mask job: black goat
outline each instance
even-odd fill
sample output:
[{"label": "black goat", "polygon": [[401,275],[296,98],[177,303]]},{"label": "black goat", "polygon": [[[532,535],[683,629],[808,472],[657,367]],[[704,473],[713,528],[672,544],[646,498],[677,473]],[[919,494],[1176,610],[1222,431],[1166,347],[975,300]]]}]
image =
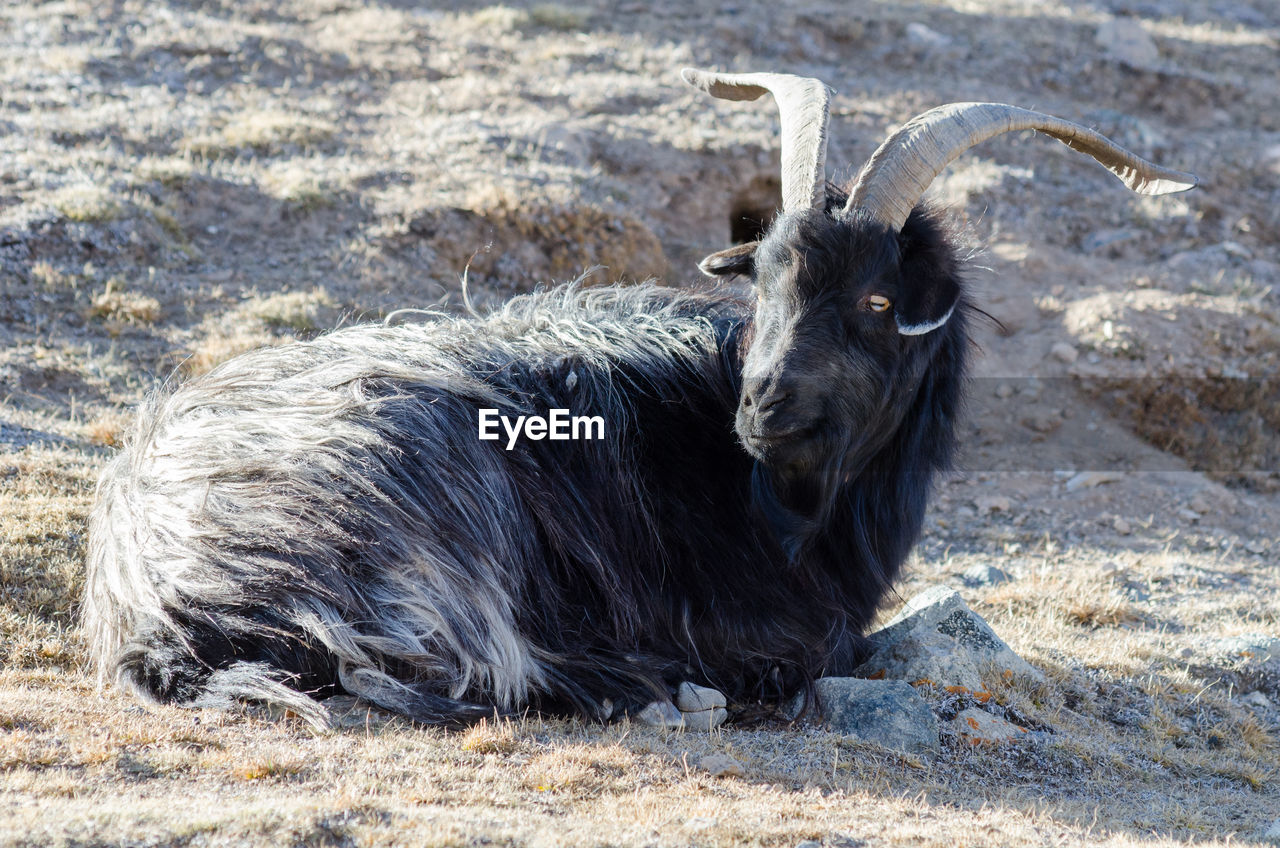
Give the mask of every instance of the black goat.
[{"label": "black goat", "polygon": [[[1007,106],[971,103],[929,111],[886,141],[847,192],[823,189],[827,91],[818,81],[768,74],[716,75],[687,71],[685,79],[721,97],[776,95],[782,111],[784,211],[760,243],[713,254],[702,265],[710,274],[750,273],[758,299],[754,306],[725,293],[689,293],[653,286],[580,290],[572,286],[515,299],[491,316],[404,326],[357,326],[304,343],[249,353],[147,403],[126,447],[104,472],[92,521],[84,620],[98,666],[148,697],[197,705],[244,698],[279,702],[319,723],[324,712],[310,697],[344,690],[421,721],[460,721],[527,705],[600,717],[606,699],[634,709],[689,679],[717,687],[734,699],[780,697],[819,675],[847,672],[857,663],[865,630],[917,537],[933,475],[950,457],[965,368],[967,311],[957,256],[937,218],[915,205],[932,178],[964,149],[1001,131],[1038,128],[1097,158],[1141,192],[1189,188],[1193,179],[1143,162],[1082,127]],[[563,409],[604,420],[603,439],[480,440],[482,408],[515,417]]]}]

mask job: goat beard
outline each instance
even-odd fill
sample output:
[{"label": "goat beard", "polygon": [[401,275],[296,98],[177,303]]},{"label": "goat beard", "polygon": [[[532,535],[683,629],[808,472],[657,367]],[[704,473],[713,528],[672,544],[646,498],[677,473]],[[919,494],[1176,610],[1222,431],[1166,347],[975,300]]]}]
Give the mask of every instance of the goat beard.
[{"label": "goat beard", "polygon": [[825,528],[840,490],[853,475],[846,471],[843,462],[807,464],[803,467],[773,468],[757,460],[752,471],[752,496],[754,506],[769,525],[789,561],[794,562],[802,556],[811,540]]}]

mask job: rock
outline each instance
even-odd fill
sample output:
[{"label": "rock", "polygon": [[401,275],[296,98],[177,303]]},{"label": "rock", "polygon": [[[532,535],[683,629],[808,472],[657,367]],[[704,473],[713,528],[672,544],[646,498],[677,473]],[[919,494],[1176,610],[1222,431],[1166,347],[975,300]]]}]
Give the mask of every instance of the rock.
[{"label": "rock", "polygon": [[1269,828],[1262,832],[1261,839],[1274,845],[1280,845],[1280,819],[1276,819]]},{"label": "rock", "polygon": [[706,710],[682,712],[683,718],[687,729],[694,730],[709,731],[723,724],[728,717],[727,709],[717,707]]},{"label": "rock", "polygon": [[998,585],[1013,580],[1013,575],[1001,568],[989,565],[978,564],[967,568],[961,575],[961,579],[967,587],[973,588]]},{"label": "rock", "polygon": [[742,763],[727,754],[719,753],[713,753],[702,757],[698,763],[698,767],[716,777],[741,776],[745,773]]},{"label": "rock", "polygon": [[[868,680],[856,678],[828,677],[815,681],[816,714],[810,713],[811,720],[827,729],[859,740],[910,753],[933,751],[940,747],[937,722],[929,706],[913,687],[900,680]],[[798,717],[803,705],[804,694],[800,692],[788,706],[785,714]]]},{"label": "rock", "polygon": [[684,717],[671,701],[667,700],[653,702],[631,717],[634,722],[643,725],[663,729],[681,729],[685,727]]},{"label": "rock", "polygon": [[1229,638],[1220,643],[1220,650],[1224,656],[1230,659],[1251,664],[1263,664],[1276,660],[1280,660],[1280,638],[1266,636],[1259,634],[1248,634],[1241,636]]},{"label": "rock", "polygon": [[1007,383],[1001,383],[996,388],[994,392],[995,396],[1000,399],[1006,399],[1010,397],[1014,394],[1014,390],[1012,386]]},{"label": "rock", "polygon": [[1118,471],[1083,471],[1077,473],[1068,479],[1066,483],[1067,492],[1073,492],[1083,488],[1092,488],[1107,483],[1115,482],[1123,479],[1123,473]]},{"label": "rock", "polygon": [[949,46],[953,42],[951,38],[919,22],[911,22],[906,25],[905,32],[907,41],[916,46],[933,49]]},{"label": "rock", "polygon": [[1012,506],[1009,498],[1001,495],[984,495],[975,498],[974,505],[980,513],[1009,512]]},{"label": "rock", "polygon": [[1025,737],[1027,730],[985,711],[975,708],[967,708],[958,714],[956,718],[947,723],[947,727],[963,741],[973,746],[1002,744]]},{"label": "rock", "polygon": [[1256,690],[1245,695],[1240,696],[1239,700],[1245,705],[1261,709],[1269,710],[1275,707],[1273,703],[1264,693]]},{"label": "rock", "polygon": [[707,687],[699,686],[686,681],[680,684],[675,697],[675,706],[682,712],[700,712],[727,707],[727,702],[725,696],[717,690]]},{"label": "rock", "polygon": [[1116,517],[1112,522],[1114,530],[1121,535],[1129,535],[1132,530],[1130,523],[1122,517]]},{"label": "rock", "polygon": [[1138,70],[1157,71],[1162,67],[1158,48],[1152,38],[1137,20],[1130,18],[1114,18],[1102,23],[1098,28],[1095,35],[1096,42],[1107,53],[1108,57]]},{"label": "rock", "polygon": [[1081,247],[1087,253],[1095,253],[1105,248],[1122,244],[1141,237],[1142,233],[1140,230],[1129,228],[1115,229],[1099,230],[1091,233],[1082,240]]},{"label": "rock", "polygon": [[1074,363],[1078,358],[1078,350],[1072,345],[1065,342],[1057,342],[1050,348],[1050,353],[1055,359],[1068,364]]},{"label": "rock", "polygon": [[887,626],[869,637],[878,648],[856,672],[868,678],[882,673],[888,680],[900,680],[915,684],[928,683],[938,687],[959,686],[977,692],[989,690],[984,679],[991,674],[1014,675],[1042,682],[1044,675],[1011,650],[981,617],[969,609],[955,589],[940,585],[912,598]]},{"label": "rock", "polygon": [[394,718],[393,714],[382,710],[365,701],[349,695],[340,695],[327,698],[320,703],[329,713],[329,726],[335,729],[362,728],[376,728],[386,724]]}]

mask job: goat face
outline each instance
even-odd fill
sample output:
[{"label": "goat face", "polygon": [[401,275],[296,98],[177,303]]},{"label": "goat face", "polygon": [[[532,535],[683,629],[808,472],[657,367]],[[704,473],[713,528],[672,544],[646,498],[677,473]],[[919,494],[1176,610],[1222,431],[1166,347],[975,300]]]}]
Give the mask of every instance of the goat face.
[{"label": "goat face", "polygon": [[780,217],[755,252],[754,279],[757,302],[753,332],[744,360],[743,383],[736,419],[738,437],[751,455],[782,477],[795,478],[835,466],[850,471],[864,454],[883,441],[900,415],[894,413],[914,381],[904,372],[904,339],[895,323],[893,304],[903,289],[896,239],[881,228],[865,226],[812,209]]}]

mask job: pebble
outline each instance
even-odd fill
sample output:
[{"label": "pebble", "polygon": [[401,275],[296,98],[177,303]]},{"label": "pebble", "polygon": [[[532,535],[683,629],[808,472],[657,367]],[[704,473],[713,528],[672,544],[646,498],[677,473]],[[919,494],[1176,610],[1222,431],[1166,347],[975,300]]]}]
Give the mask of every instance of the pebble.
[{"label": "pebble", "polygon": [[1104,49],[1109,57],[1135,69],[1152,71],[1161,69],[1159,50],[1152,38],[1137,20],[1130,18],[1115,18],[1101,23],[1095,34],[1096,43]]},{"label": "pebble", "polygon": [[720,692],[712,688],[699,686],[686,681],[680,684],[675,697],[675,706],[682,712],[700,712],[727,707],[726,697]]},{"label": "pebble", "polygon": [[1240,696],[1239,700],[1245,705],[1268,710],[1273,708],[1274,704],[1265,694],[1256,690],[1245,695]]},{"label": "pebble", "polygon": [[1125,228],[1123,229],[1112,229],[1095,231],[1084,238],[1082,242],[1082,249],[1087,253],[1095,253],[1107,247],[1121,244],[1139,238],[1142,234],[1140,230]]},{"label": "pebble", "polygon": [[961,579],[967,587],[974,588],[989,586],[993,586],[1008,582],[1014,579],[1013,575],[1003,569],[990,565],[978,564],[969,567],[962,572]]},{"label": "pebble", "polygon": [[710,731],[718,727],[728,719],[728,711],[723,708],[717,707],[706,710],[683,712],[685,727],[690,730]]},{"label": "pebble", "polygon": [[1056,359],[1062,362],[1069,364],[1076,362],[1078,358],[1079,354],[1076,348],[1071,344],[1064,342],[1057,342],[1050,348],[1050,354]]},{"label": "pebble", "polygon": [[948,727],[963,741],[975,746],[984,745],[997,745],[1020,739],[1028,732],[1023,728],[985,711],[975,708],[968,708],[959,713],[956,718],[948,722]]},{"label": "pebble", "polygon": [[1122,480],[1124,476],[1122,472],[1116,471],[1082,471],[1069,478],[1066,483],[1066,491],[1072,492],[1085,488],[1091,488],[1104,484]]},{"label": "pebble", "polygon": [[1266,636],[1259,634],[1249,634],[1241,636],[1227,638],[1221,643],[1220,648],[1226,656],[1235,659],[1241,659],[1251,663],[1265,663],[1275,660],[1280,660],[1280,638]]},{"label": "pebble", "polygon": [[1116,517],[1112,523],[1116,532],[1122,535],[1129,535],[1132,530],[1130,523],[1122,517]]},{"label": "pebble", "polygon": [[1006,399],[1010,397],[1014,394],[1014,390],[1012,386],[1006,383],[1000,383],[995,390],[995,396],[1000,399]]},{"label": "pebble", "polygon": [[1269,828],[1262,833],[1261,839],[1266,841],[1274,845],[1280,845],[1280,819],[1276,819]]},{"label": "pebble", "polygon": [[721,753],[714,753],[702,757],[698,763],[699,767],[715,777],[726,777],[730,776],[737,777],[744,775],[745,771],[742,763],[731,756]]},{"label": "pebble", "polygon": [[905,32],[907,41],[914,45],[927,48],[939,48],[948,46],[953,42],[951,38],[919,22],[911,22],[906,25]]},{"label": "pebble", "polygon": [[665,700],[652,702],[639,712],[632,716],[632,720],[641,725],[663,729],[681,729],[685,727],[684,717],[671,701]]},{"label": "pebble", "polygon": [[980,513],[1005,512],[1009,512],[1011,508],[1011,502],[1009,498],[1001,495],[985,495],[975,498],[974,505]]}]

